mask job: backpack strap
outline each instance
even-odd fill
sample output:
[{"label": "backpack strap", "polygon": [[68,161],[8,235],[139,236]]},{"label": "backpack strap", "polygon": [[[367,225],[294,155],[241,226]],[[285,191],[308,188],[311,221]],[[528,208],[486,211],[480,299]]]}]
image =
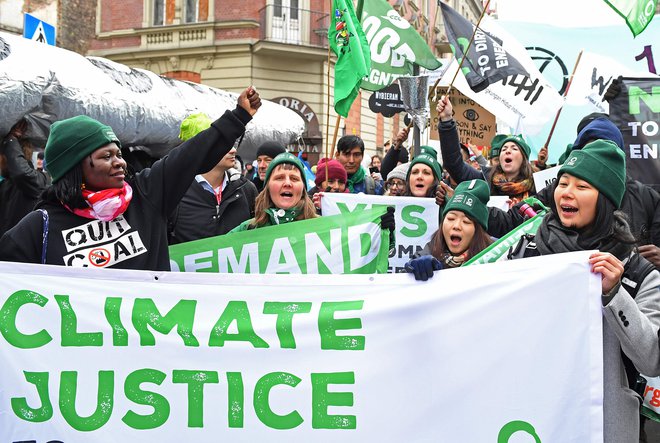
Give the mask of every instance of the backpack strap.
[{"label": "backpack strap", "polygon": [[46,259],[48,242],[49,224],[49,215],[47,211],[43,209],[37,209],[37,211],[41,212],[43,221],[42,240],[42,245],[41,264],[46,264]]}]

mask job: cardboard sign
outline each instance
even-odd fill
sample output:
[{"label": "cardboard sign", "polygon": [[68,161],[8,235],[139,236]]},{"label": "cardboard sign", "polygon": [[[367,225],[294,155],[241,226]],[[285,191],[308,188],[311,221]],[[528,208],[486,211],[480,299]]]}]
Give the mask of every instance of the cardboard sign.
[{"label": "cardboard sign", "polygon": [[[473,100],[463,94],[455,88],[452,88],[449,96],[454,112],[454,117],[459,133],[459,138],[462,143],[480,146],[489,146],[492,139],[496,133],[496,120],[495,116]],[[430,106],[431,116],[431,125],[430,138],[433,140],[439,140],[439,136],[437,128],[439,120],[434,103]],[[446,93],[446,88],[438,88],[438,98]]]}]

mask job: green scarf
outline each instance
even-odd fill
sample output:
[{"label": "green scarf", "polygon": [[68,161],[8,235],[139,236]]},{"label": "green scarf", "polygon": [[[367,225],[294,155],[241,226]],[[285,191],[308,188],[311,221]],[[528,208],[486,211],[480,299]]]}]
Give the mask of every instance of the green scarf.
[{"label": "green scarf", "polygon": [[363,182],[366,174],[364,169],[363,169],[361,165],[358,170],[351,176],[347,178],[347,183],[350,193],[354,193],[354,185],[358,184]]},{"label": "green scarf", "polygon": [[278,225],[288,223],[294,221],[300,213],[300,209],[297,207],[292,207],[294,208],[287,209],[269,208],[265,210],[269,218],[272,225]]}]

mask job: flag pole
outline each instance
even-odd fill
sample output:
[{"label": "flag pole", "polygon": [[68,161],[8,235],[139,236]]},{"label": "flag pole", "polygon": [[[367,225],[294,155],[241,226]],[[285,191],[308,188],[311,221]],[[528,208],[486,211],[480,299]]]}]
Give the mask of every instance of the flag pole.
[{"label": "flag pole", "polygon": [[[572,72],[563,95],[563,98],[566,98],[573,80],[575,73],[583,53],[583,50],[580,50],[577,58]],[[544,146],[547,148],[549,147],[549,143],[552,137],[557,123],[563,108],[563,104],[558,110],[551,128],[547,139]]]},{"label": "flag pole", "polygon": [[456,79],[458,74],[461,70],[464,61],[472,45],[476,32],[479,28],[479,26],[489,6],[490,0],[487,0],[486,4],[483,9],[478,21],[473,31],[472,35],[470,39],[467,47],[464,52],[464,57],[462,57],[457,70],[454,75],[448,87],[447,91],[445,95],[448,96],[453,86],[453,84]]}]

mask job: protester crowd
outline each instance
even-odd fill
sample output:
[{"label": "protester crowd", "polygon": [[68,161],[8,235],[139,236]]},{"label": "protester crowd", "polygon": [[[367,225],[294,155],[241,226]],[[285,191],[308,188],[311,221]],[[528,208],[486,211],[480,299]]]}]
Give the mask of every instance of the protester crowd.
[{"label": "protester crowd", "polygon": [[[588,116],[579,123],[576,137],[562,157],[556,180],[544,189],[535,189],[532,173],[549,167],[546,147],[533,160],[530,146],[521,135],[499,134],[493,139],[486,158],[473,146],[463,145],[459,139],[451,102],[445,96],[438,101],[440,152],[423,145],[415,157],[407,149],[408,128],[401,129],[382,158],[376,155],[365,161],[365,144],[358,135],[346,135],[337,140],[333,157],[321,159],[316,166],[315,186],[307,190],[305,160],[290,153],[276,141],[267,141],[257,148],[255,162],[244,165],[237,155],[245,128],[262,104],[255,88],[248,88],[239,96],[236,107],[215,121],[202,114],[191,115],[180,124],[181,145],[148,167],[134,173],[123,157],[123,147],[111,128],[84,115],[53,123],[45,149],[34,168],[25,119],[15,124],[0,148],[0,260],[81,267],[83,245],[94,246],[92,239],[127,230],[133,233],[110,265],[114,268],[169,271],[169,245],[320,217],[324,194],[342,193],[433,198],[438,206],[439,227],[428,244],[411,258],[405,269],[418,280],[427,280],[440,270],[461,266],[543,207],[550,208],[535,235],[523,237],[508,256],[512,259],[582,250],[596,250],[589,259],[592,272],[600,275],[602,287],[605,398],[604,403],[605,440],[611,442],[636,441],[639,430],[639,392],[634,392],[639,372],[652,376],[660,375],[660,195],[650,187],[627,177],[621,132],[604,114]],[[507,196],[509,211],[487,206],[491,196]],[[394,216],[390,210],[381,219],[382,228],[394,231]]]}]

